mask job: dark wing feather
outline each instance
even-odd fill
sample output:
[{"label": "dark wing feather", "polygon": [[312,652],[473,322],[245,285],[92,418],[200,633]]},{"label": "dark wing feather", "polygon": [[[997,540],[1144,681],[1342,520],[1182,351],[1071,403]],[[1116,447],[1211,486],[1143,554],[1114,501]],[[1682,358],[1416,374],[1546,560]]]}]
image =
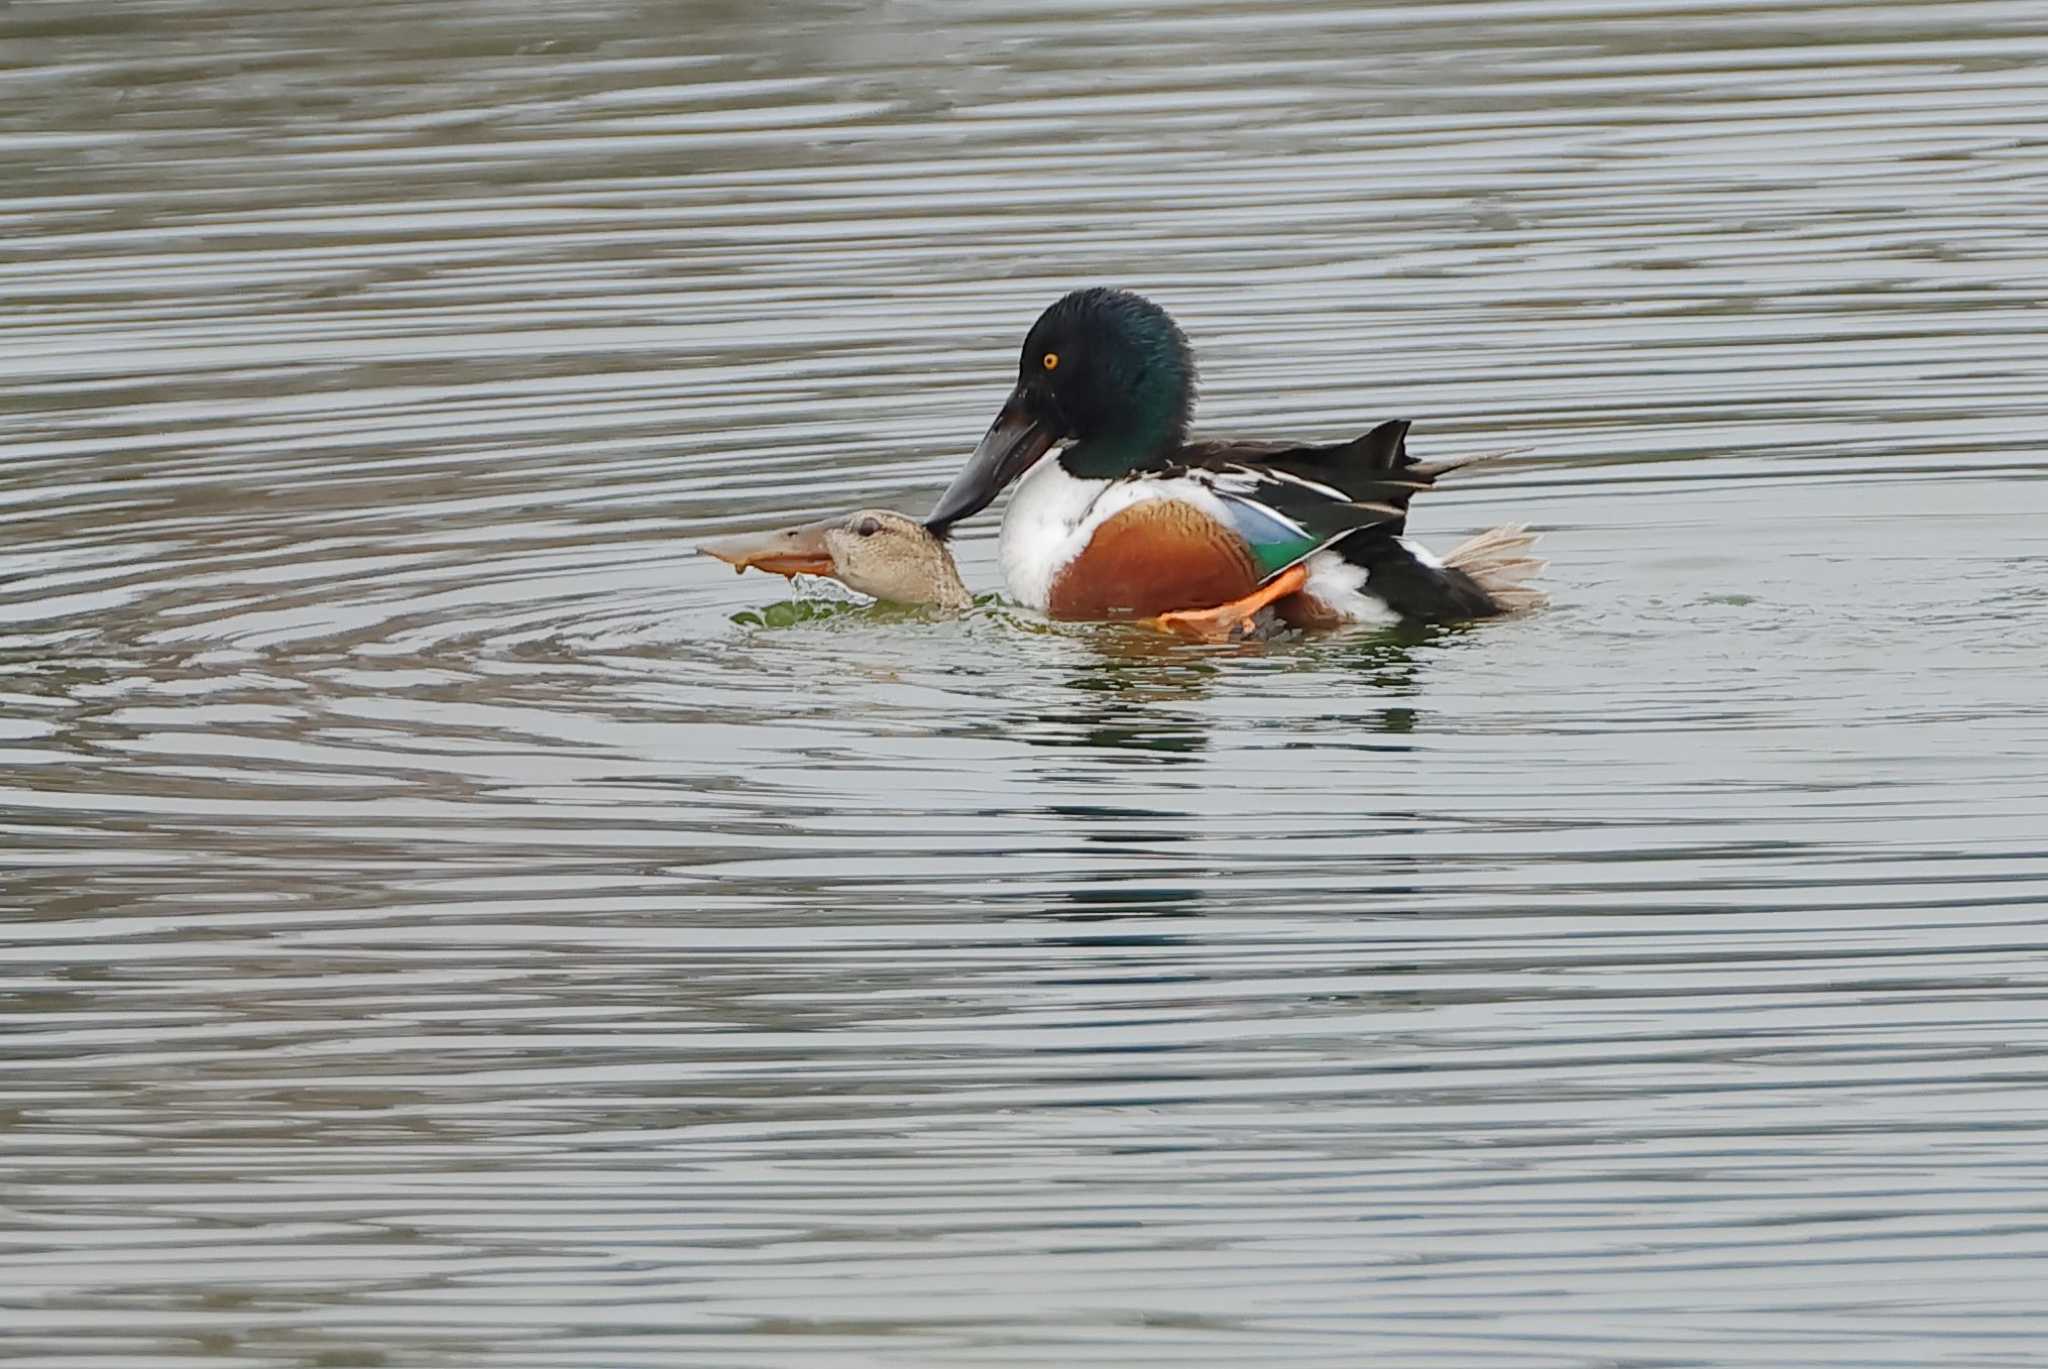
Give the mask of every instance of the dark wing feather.
[{"label": "dark wing feather", "polygon": [[1262,469],[1283,481],[1302,481],[1335,489],[1342,501],[1376,511],[1378,516],[1353,523],[1352,527],[1381,526],[1391,535],[1403,534],[1409,501],[1416,492],[1430,488],[1437,476],[1454,467],[1421,465],[1406,453],[1405,440],[1411,422],[1390,419],[1350,442],[1324,445],[1222,440],[1186,444],[1171,458],[1175,464],[1200,470],[1242,466]]},{"label": "dark wing feather", "polygon": [[1409,500],[1416,491],[1428,488],[1439,470],[1420,466],[1405,454],[1408,421],[1394,419],[1349,442],[1324,445],[1264,441],[1216,440],[1189,443],[1139,474],[1201,478],[1230,508],[1235,525],[1251,548],[1262,576],[1270,576],[1349,535],[1367,530],[1392,538],[1402,534]]}]

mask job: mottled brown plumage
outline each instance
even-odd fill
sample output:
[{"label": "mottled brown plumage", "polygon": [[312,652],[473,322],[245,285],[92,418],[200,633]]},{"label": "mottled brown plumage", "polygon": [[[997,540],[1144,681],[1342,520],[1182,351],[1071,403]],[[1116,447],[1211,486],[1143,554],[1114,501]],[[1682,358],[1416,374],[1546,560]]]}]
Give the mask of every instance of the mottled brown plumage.
[{"label": "mottled brown plumage", "polygon": [[718,539],[700,544],[700,550],[730,563],[739,571],[756,568],[787,576],[814,574],[832,577],[858,591],[883,600],[909,604],[929,604],[957,612],[972,606],[971,598],[943,541],[916,520],[890,510],[871,509],[795,527]]}]

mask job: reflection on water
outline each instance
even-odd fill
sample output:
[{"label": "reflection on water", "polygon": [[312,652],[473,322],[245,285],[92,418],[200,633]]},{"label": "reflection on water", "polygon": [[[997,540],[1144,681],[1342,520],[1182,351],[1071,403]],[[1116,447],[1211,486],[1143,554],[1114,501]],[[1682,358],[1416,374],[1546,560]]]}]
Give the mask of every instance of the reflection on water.
[{"label": "reflection on water", "polygon": [[[142,4],[0,12],[0,833],[1,1342],[20,1362],[179,1365],[2017,1364],[2043,1345],[2047,787],[2043,415],[2048,19],[2024,3],[1805,5],[930,5]],[[960,619],[805,601],[692,554],[696,537],[871,503],[923,509],[985,425],[1030,318],[1066,287],[1102,280],[1147,290],[1184,319],[1201,354],[1208,427],[1328,437],[1404,414],[1430,459],[1520,450],[1430,496],[1414,527],[1436,545],[1510,518],[1542,529],[1556,607],[1529,621],[1204,648],[982,604]],[[999,583],[986,518],[963,539],[969,584]]]}]

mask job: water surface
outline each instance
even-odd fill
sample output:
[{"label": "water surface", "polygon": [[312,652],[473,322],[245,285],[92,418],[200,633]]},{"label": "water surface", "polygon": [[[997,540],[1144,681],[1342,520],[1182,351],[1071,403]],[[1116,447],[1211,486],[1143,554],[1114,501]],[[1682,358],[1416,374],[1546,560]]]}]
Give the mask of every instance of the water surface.
[{"label": "water surface", "polygon": [[[0,1358],[79,1366],[1707,1365],[2048,1365],[2048,482],[2048,20],[2034,4],[1151,4],[596,5],[115,1],[0,14],[0,1287]],[[1506,519],[1542,530],[1556,606],[1511,624],[1203,649],[986,606],[961,621],[863,609],[766,629],[732,621],[789,593],[691,554],[697,537],[865,504],[924,509],[994,412],[1028,321],[1063,289],[1102,280],[1143,288],[1181,316],[1200,351],[1207,429],[1333,437],[1400,414],[1427,459],[1517,451],[1419,503],[1413,530],[1437,546]],[[963,535],[969,582],[998,589],[990,515]]]}]

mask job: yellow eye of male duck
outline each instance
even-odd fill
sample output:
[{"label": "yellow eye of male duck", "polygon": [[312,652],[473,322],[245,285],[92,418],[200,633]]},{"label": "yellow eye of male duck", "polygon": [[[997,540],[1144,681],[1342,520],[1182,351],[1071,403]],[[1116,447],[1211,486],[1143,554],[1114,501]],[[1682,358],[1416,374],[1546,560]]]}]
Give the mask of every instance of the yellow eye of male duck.
[{"label": "yellow eye of male duck", "polygon": [[1048,351],[1042,358],[1042,364],[1045,370],[1049,372],[1057,368],[1060,359],[1058,353]]}]

